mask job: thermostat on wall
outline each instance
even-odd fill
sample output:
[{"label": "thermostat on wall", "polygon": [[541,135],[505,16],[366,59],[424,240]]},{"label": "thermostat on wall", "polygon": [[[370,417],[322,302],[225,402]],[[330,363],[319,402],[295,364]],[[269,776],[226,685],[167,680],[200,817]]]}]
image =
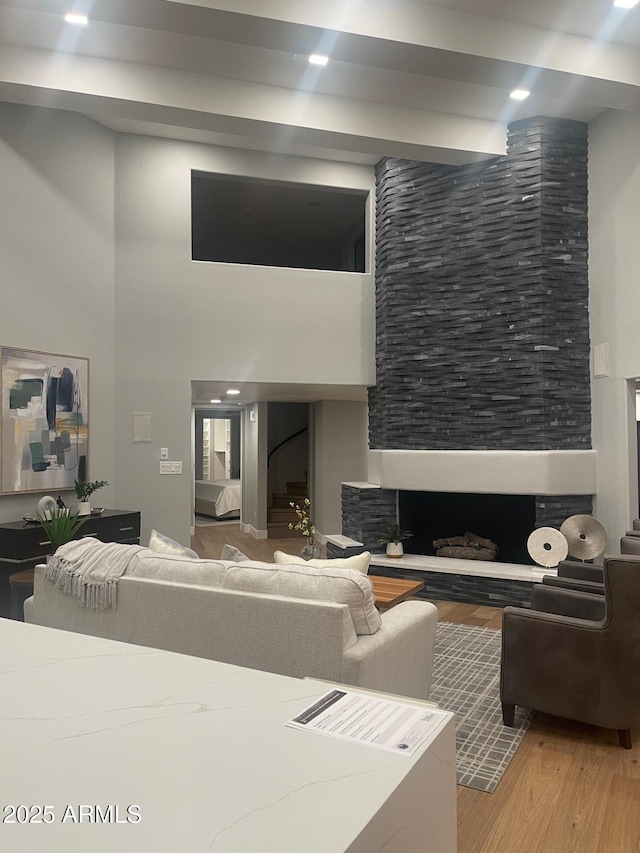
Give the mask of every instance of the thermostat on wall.
[{"label": "thermostat on wall", "polygon": [[593,345],[593,373],[594,377],[603,377],[609,375],[608,362],[608,343],[597,345]]}]

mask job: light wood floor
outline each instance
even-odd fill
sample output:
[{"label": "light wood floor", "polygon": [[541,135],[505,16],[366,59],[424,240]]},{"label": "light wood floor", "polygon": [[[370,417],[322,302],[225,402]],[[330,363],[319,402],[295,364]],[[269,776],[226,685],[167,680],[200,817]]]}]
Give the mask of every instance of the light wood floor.
[{"label": "light wood floor", "polygon": [[[494,794],[488,794],[458,786],[458,853],[640,853],[640,730],[633,731],[634,749],[625,750],[618,746],[616,733],[544,715],[538,713]],[[225,542],[236,546],[250,558],[271,562],[275,548],[297,554],[304,543],[304,538],[255,540],[241,532],[238,524],[198,527],[191,546],[203,557],[218,558]],[[501,609],[449,602],[436,602],[441,620],[497,628],[501,625]],[[426,840],[424,853],[434,853]]]}]

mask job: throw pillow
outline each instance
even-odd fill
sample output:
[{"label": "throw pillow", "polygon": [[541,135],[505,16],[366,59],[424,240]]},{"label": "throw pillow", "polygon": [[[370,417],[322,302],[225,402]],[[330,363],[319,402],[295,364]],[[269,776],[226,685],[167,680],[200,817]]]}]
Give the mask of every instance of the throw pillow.
[{"label": "throw pillow", "polygon": [[225,544],[222,551],[221,557],[220,559],[224,561],[241,562],[249,561],[249,558],[245,555],[237,548],[228,544]]},{"label": "throw pillow", "polygon": [[365,575],[367,575],[372,552],[366,551],[348,558],[322,559],[312,559],[307,561],[298,556],[298,557],[276,550],[274,554],[274,559],[275,563],[285,565],[305,565],[317,568],[345,568],[354,569]]},{"label": "throw pillow", "polygon": [[199,559],[198,554],[191,549],[160,533],[152,528],[148,548],[158,553],[176,555],[186,557],[193,559]]}]

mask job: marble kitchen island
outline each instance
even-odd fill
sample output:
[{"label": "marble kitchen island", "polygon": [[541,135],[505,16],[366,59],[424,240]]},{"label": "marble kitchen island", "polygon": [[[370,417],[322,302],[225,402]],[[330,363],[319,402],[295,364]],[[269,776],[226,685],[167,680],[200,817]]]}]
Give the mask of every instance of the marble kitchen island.
[{"label": "marble kitchen island", "polygon": [[399,755],[285,727],[284,723],[326,692],[326,685],[0,618],[0,808],[0,849],[18,853],[47,850],[68,853],[161,853],[178,850],[187,853],[374,853],[456,853],[455,731],[453,715],[446,715],[436,732],[411,756]]}]

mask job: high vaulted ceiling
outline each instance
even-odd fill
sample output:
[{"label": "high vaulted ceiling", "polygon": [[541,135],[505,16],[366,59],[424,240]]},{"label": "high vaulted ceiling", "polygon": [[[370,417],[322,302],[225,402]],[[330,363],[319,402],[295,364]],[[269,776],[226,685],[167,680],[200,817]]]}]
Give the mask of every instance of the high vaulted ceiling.
[{"label": "high vaulted ceiling", "polygon": [[[82,112],[114,130],[372,164],[385,155],[459,164],[505,152],[505,125],[514,119],[541,114],[589,121],[607,109],[636,110],[640,107],[640,5],[628,11],[613,7],[610,0],[445,0],[436,4],[413,0],[67,0],[0,0],[0,99]],[[86,28],[66,24],[61,16],[68,11],[86,12],[90,20]],[[315,52],[328,54],[331,60],[325,68],[309,65],[307,55]],[[527,101],[515,102],[508,97],[514,87],[532,91]]]}]

